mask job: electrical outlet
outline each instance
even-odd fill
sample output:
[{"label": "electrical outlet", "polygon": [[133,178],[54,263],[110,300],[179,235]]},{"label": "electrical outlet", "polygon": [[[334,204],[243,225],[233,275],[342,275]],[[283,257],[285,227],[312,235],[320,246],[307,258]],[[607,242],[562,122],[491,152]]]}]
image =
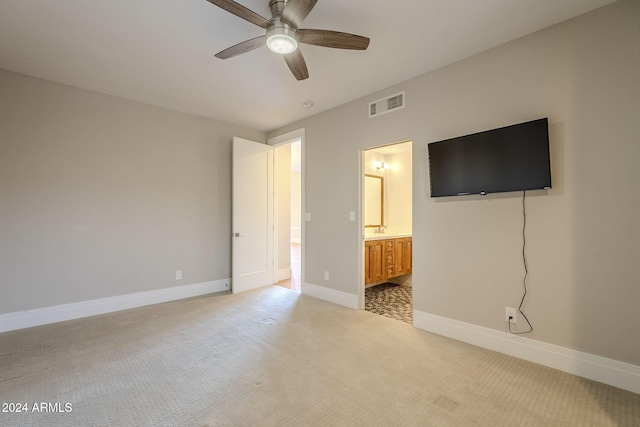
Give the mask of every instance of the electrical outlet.
[{"label": "electrical outlet", "polygon": [[517,323],[516,313],[516,309],[514,308],[509,307],[505,307],[505,321],[507,322],[512,321],[510,322],[514,324]]},{"label": "electrical outlet", "polygon": [[329,273],[330,272],[326,271],[324,273],[324,280],[327,281],[329,280]]},{"label": "electrical outlet", "polygon": [[175,276],[176,280],[182,280],[182,271],[180,270],[178,271],[176,271]]}]

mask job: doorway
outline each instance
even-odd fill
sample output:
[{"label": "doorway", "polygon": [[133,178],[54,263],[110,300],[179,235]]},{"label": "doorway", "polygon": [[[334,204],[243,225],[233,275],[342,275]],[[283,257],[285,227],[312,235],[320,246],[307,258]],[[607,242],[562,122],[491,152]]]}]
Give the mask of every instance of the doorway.
[{"label": "doorway", "polygon": [[276,144],[269,141],[274,147],[274,185],[275,201],[274,206],[275,228],[275,254],[276,276],[274,282],[279,286],[300,293],[302,289],[302,252],[303,237],[302,214],[302,137],[295,137]]},{"label": "doorway", "polygon": [[363,237],[362,254],[363,278],[360,289],[360,308],[387,317],[413,324],[412,297],[413,293],[412,270],[412,141],[402,142],[363,150],[361,167],[362,221],[362,233]]}]

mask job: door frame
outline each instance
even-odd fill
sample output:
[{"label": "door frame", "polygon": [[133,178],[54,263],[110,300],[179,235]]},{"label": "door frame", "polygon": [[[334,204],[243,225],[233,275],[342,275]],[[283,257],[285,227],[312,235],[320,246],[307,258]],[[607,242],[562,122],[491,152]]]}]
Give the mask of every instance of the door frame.
[{"label": "door frame", "polygon": [[364,188],[365,152],[369,149],[359,150],[358,175],[358,190],[359,194],[358,201],[358,213],[357,217],[358,229],[358,244],[360,248],[358,252],[357,267],[358,265],[358,279],[357,308],[359,310],[365,310],[365,275],[364,271],[365,265],[365,252],[364,207],[365,206],[364,199],[365,195]]},{"label": "door frame", "polygon": [[[301,268],[300,272],[301,288],[301,293],[305,293],[305,227],[306,229],[305,207],[305,128],[301,128],[278,136],[272,137],[267,139],[267,144],[275,147],[288,144],[299,141],[301,145],[301,207],[300,211],[303,218],[301,218]],[[278,264],[278,241],[277,237],[279,231],[277,221],[275,221],[274,240],[274,262],[276,267]],[[274,283],[277,283],[276,277],[278,268],[274,268]]]}]

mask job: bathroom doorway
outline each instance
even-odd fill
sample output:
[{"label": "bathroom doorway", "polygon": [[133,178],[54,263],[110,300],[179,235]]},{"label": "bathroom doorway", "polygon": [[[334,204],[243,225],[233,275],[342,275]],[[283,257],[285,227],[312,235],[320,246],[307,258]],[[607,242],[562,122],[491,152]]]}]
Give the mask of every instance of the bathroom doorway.
[{"label": "bathroom doorway", "polygon": [[363,150],[361,179],[363,240],[362,248],[363,257],[363,278],[360,291],[361,308],[376,314],[413,324],[412,249],[412,140]]},{"label": "bathroom doorway", "polygon": [[276,264],[276,285],[301,293],[302,284],[302,224],[301,220],[302,204],[302,141],[298,138],[275,146],[274,153],[274,179],[275,201],[274,205],[276,236],[275,260]]}]

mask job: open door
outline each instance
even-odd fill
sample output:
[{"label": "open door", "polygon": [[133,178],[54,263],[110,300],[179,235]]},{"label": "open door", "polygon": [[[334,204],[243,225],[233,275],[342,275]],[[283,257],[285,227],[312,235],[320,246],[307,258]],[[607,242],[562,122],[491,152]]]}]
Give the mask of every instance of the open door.
[{"label": "open door", "polygon": [[232,203],[232,292],[237,293],[257,288],[274,283],[274,228],[273,189],[273,147],[263,144],[239,138],[233,138]]}]

